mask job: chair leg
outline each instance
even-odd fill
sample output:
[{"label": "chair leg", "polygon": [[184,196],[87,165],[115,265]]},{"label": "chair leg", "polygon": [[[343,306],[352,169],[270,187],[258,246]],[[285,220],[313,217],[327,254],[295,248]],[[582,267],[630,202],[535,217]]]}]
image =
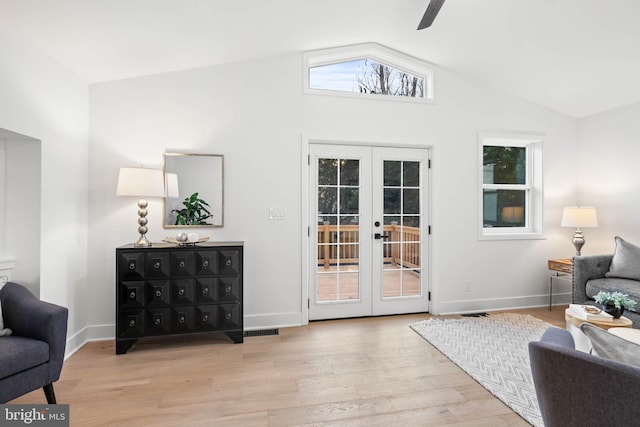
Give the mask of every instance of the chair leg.
[{"label": "chair leg", "polygon": [[46,385],[43,388],[48,404],[56,404],[56,399],[54,391],[53,384],[51,383]]}]

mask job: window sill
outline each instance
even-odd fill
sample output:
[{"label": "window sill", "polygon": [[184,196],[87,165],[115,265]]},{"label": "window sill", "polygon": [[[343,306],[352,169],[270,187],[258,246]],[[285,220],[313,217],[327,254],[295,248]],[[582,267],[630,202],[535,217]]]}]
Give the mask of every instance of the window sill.
[{"label": "window sill", "polygon": [[498,240],[545,240],[546,236],[541,233],[530,232],[532,233],[484,233],[479,236],[479,240],[495,241]]}]

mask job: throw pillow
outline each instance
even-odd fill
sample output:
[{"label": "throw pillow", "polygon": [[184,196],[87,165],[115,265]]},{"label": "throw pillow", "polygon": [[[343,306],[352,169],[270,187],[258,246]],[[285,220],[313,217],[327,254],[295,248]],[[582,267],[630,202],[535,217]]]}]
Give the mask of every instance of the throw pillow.
[{"label": "throw pillow", "polygon": [[593,348],[596,352],[598,356],[605,358],[640,367],[640,345],[612,334],[594,325],[587,323],[581,323],[580,328],[590,340]]},{"label": "throw pillow", "polygon": [[8,336],[12,333],[11,329],[5,328],[4,327],[4,323],[2,315],[1,300],[0,303],[0,337],[4,336]]},{"label": "throw pillow", "polygon": [[607,277],[613,277],[636,280],[640,280],[640,247],[628,242],[617,236],[615,237],[616,247],[608,272],[604,275]]}]

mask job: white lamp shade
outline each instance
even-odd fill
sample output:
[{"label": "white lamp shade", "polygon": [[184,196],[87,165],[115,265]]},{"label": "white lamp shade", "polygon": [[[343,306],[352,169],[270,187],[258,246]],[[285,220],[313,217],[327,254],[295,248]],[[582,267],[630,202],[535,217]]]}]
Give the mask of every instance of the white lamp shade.
[{"label": "white lamp shade", "polygon": [[165,183],[163,171],[158,169],[132,168],[120,168],[116,194],[119,196],[137,196],[142,198],[149,197],[165,197]]},{"label": "white lamp shade", "polygon": [[173,173],[165,173],[165,185],[167,196],[171,198],[175,198],[179,197],[178,178],[177,174]]},{"label": "white lamp shade", "polygon": [[561,223],[561,227],[588,228],[598,227],[598,222],[596,209],[593,207],[564,207]]}]

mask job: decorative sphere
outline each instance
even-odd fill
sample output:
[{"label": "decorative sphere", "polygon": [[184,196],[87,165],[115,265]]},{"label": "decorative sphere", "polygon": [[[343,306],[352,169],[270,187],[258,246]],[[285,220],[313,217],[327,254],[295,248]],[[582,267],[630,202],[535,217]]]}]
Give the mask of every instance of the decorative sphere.
[{"label": "decorative sphere", "polygon": [[188,238],[189,242],[194,243],[198,242],[199,238],[199,235],[196,233],[193,232],[188,234]]},{"label": "decorative sphere", "polygon": [[176,240],[179,242],[183,243],[187,241],[188,237],[186,233],[182,232],[181,232],[177,234]]}]

